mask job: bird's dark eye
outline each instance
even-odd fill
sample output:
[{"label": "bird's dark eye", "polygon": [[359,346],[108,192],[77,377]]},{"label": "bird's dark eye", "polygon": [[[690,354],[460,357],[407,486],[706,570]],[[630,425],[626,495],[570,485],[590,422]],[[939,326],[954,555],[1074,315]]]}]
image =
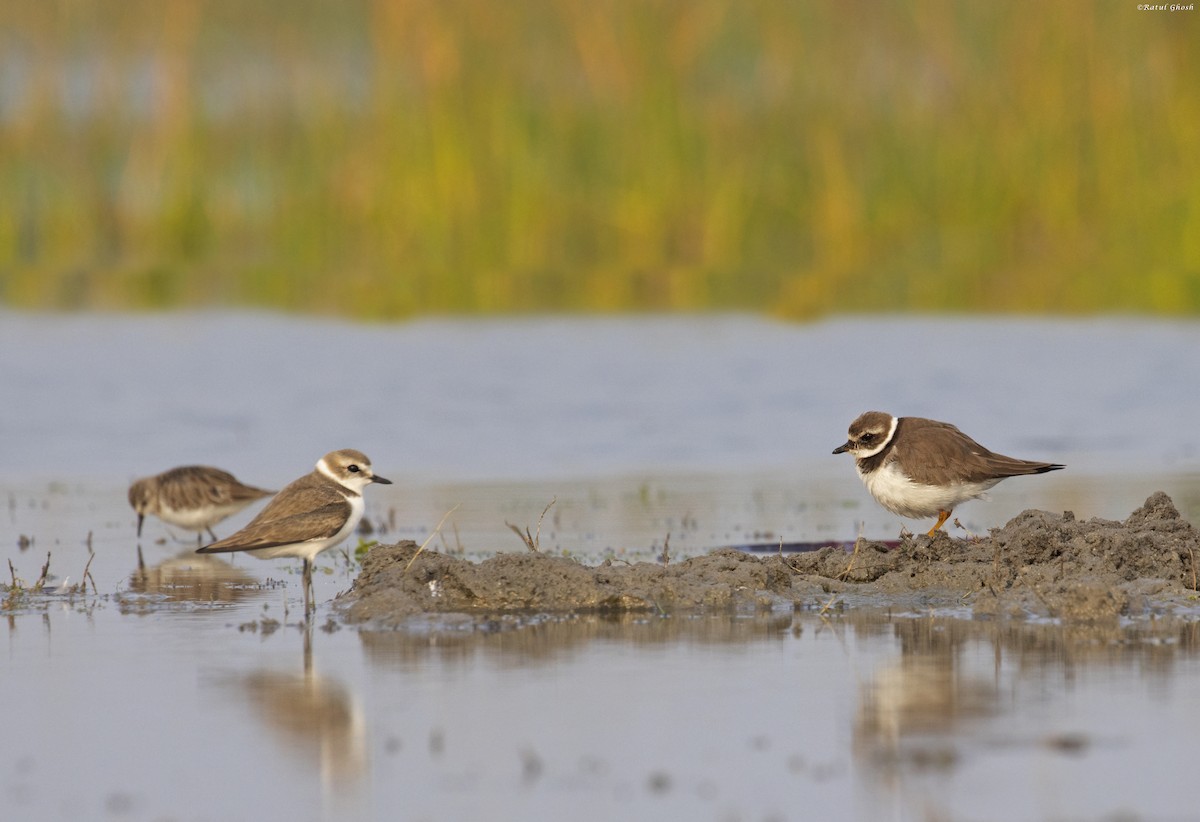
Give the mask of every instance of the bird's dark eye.
[{"label": "bird's dark eye", "polygon": [[348,470],[352,473],[357,473],[361,470],[357,465],[353,464],[348,466]]},{"label": "bird's dark eye", "polygon": [[862,435],[861,440],[864,442],[870,442],[875,439],[876,435],[873,433],[866,433]]}]

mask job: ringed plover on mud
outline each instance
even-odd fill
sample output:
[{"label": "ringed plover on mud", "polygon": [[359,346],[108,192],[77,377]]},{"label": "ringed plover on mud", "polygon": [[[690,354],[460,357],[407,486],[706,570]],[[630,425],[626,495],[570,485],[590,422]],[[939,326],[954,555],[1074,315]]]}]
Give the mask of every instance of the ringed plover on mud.
[{"label": "ringed plover on mud", "polygon": [[197,541],[202,540],[204,530],[215,540],[216,536],[211,526],[244,508],[251,503],[276,492],[245,485],[228,472],[213,467],[196,465],[177,467],[157,475],[136,480],[129,488],[128,497],[130,504],[137,513],[137,536],[141,536],[145,515],[151,514],[168,523],[197,533]]},{"label": "ringed plover on mud", "polygon": [[354,531],[364,512],[363,488],[372,483],[391,484],[391,481],[373,473],[370,460],[361,452],[350,448],[328,453],[318,461],[313,472],[289,484],[246,526],[231,536],[198,549],[198,553],[215,553],[244,551],[260,559],[283,557],[299,557],[303,559],[304,602],[306,614],[312,610],[312,562],[319,553],[338,544]]},{"label": "ringed plover on mud", "polygon": [[986,491],[1008,477],[1036,474],[1062,469],[1065,465],[1017,459],[997,454],[980,445],[951,424],[917,417],[895,417],[885,412],[869,411],[859,416],[850,426],[847,442],[833,450],[833,454],[848,452],[855,458],[856,471],[875,500],[890,512],[908,518],[938,517],[937,522],[927,533],[931,538],[944,524],[956,506],[971,499],[986,498]]}]

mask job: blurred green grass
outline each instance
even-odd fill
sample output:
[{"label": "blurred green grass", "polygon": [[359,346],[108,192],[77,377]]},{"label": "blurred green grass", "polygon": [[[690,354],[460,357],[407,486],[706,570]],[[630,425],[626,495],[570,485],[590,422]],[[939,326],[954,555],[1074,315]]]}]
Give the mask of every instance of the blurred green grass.
[{"label": "blurred green grass", "polygon": [[799,317],[862,311],[1137,312],[1190,315],[1200,310],[1200,16],[1137,11],[1133,2],[782,2],[759,0],[419,0],[296,0],[287,4],[184,0],[61,0],[0,5],[0,302],[22,307],[103,308],[246,305],[375,318],[438,312],[749,309]]}]

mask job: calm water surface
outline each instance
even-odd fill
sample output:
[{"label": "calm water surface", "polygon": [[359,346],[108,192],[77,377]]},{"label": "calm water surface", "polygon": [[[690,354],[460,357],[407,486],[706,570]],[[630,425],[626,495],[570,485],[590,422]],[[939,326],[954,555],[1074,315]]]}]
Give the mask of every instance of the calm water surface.
[{"label": "calm water surface", "polygon": [[[151,520],[139,546],[124,493],[130,479],[186,462],[216,463],[254,484],[279,488],[334,447],[360,447],[396,485],[369,489],[368,518],[379,537],[426,539],[447,509],[460,505],[430,546],[477,556],[522,547],[505,522],[533,526],[550,499],[541,544],[586,559],[651,557],[667,534],[677,555],[732,543],[896,535],[902,523],[870,502],[847,461],[830,455],[854,415],[870,407],[950,419],[997,451],[1067,463],[1068,471],[1008,483],[957,513],[965,527],[980,532],[1031,506],[1120,519],[1160,487],[1195,521],[1200,515],[1200,325],[1179,323],[852,319],[800,327],[747,317],[454,321],[368,326],[233,313],[156,316],[47,316],[0,312],[0,576],[35,580],[49,552],[51,585],[75,584],[89,567],[88,595],[7,599],[7,651],[0,665],[0,704],[7,706],[0,769],[2,819],[770,819],[1195,819],[1186,773],[1200,728],[1196,624],[1187,614],[1092,627],[969,621],[956,614],[782,613],[753,617],[546,620],[481,635],[444,621],[394,635],[327,629],[331,601],[357,573],[350,556],[330,551],[319,561],[317,629],[298,629],[299,569],[285,561],[198,559],[190,540]],[[250,518],[253,509],[216,527],[222,536]]]}]

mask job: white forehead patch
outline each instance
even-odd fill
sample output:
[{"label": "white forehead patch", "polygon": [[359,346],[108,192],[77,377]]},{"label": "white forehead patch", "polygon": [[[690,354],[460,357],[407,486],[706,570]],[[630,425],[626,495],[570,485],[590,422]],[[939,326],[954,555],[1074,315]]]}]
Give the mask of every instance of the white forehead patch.
[{"label": "white forehead patch", "polygon": [[318,472],[332,480],[344,488],[354,493],[360,493],[365,486],[371,482],[371,475],[369,463],[361,463],[359,472],[348,472],[345,468],[339,467],[340,473],[335,472],[334,468],[323,457],[316,465]]}]

